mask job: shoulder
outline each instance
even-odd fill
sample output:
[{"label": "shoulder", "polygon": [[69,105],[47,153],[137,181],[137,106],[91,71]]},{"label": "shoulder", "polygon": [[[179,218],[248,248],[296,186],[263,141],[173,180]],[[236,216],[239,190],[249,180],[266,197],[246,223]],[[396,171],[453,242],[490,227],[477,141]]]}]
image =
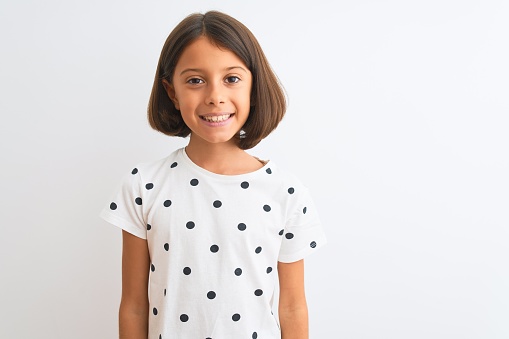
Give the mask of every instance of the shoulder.
[{"label": "shoulder", "polygon": [[268,175],[264,185],[265,189],[265,194],[269,194],[279,204],[287,219],[291,218],[297,214],[306,206],[309,205],[312,198],[309,189],[299,177],[292,171],[279,167],[274,161],[270,161],[265,165],[265,170]]},{"label": "shoulder", "polygon": [[299,191],[307,191],[307,188],[303,181],[293,172],[284,168],[280,167],[273,161],[269,161],[266,165],[266,171],[272,176],[273,180],[288,188],[288,193],[293,194]]},{"label": "shoulder", "polygon": [[161,172],[161,170],[175,168],[177,167],[180,161],[180,156],[182,149],[177,149],[167,156],[159,159],[141,162],[136,163],[133,167],[131,174],[140,174],[140,176],[145,176],[147,175],[152,176],[153,174]]},{"label": "shoulder", "polygon": [[154,182],[165,182],[166,179],[170,171],[174,171],[177,166],[180,149],[178,149],[163,158],[135,163],[128,171],[124,172],[121,180],[121,184],[124,188],[124,190],[128,188],[132,190],[141,190],[141,186],[148,186],[147,189],[151,189],[154,185]]}]

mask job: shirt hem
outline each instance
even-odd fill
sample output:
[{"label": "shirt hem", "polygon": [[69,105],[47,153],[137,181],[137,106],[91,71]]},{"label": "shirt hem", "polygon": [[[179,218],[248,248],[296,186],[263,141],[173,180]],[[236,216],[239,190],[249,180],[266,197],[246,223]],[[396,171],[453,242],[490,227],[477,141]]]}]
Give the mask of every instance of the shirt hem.
[{"label": "shirt hem", "polygon": [[100,217],[107,222],[122,229],[129,233],[142,239],[147,239],[147,236],[145,231],[140,230],[140,228],[136,226],[131,223],[124,220],[116,216],[111,214],[109,211],[104,211],[104,210],[100,213]]},{"label": "shirt hem", "polygon": [[300,260],[314,253],[319,249],[326,245],[328,243],[327,242],[326,238],[322,238],[316,241],[316,247],[312,248],[312,247],[305,248],[294,254],[285,255],[281,255],[278,257],[278,261],[284,263],[292,263]]}]

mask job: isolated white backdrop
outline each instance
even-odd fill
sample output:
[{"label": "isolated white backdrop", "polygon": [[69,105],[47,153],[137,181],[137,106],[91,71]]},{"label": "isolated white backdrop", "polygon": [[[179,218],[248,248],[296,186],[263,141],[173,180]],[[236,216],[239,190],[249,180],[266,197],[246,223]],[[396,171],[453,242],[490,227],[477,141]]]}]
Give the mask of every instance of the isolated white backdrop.
[{"label": "isolated white backdrop", "polygon": [[220,9],[243,21],[256,35],[289,94],[289,110],[279,129],[250,152],[295,172],[313,192],[330,244],[306,260],[306,283],[310,314],[311,338],[472,339],[500,339],[509,337],[509,178],[509,43],[509,3],[505,1],[362,1],[90,1],[0,1],[0,87],[1,137],[0,338],[79,339],[117,337],[117,311],[120,294],[121,231],[97,217],[124,173],[136,163],[161,158],[187,141],[158,134],[150,129],[144,116],[161,46],[174,25],[190,12]]}]

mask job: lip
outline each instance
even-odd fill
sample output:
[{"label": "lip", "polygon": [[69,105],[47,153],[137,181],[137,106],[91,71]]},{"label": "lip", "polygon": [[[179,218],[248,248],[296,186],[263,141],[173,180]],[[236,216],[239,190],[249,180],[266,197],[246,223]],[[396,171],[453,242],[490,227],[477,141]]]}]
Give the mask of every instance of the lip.
[{"label": "lip", "polygon": [[[224,112],[226,113],[213,113],[201,114],[199,115],[200,119],[201,122],[206,125],[212,127],[220,127],[229,124],[235,114],[236,113],[228,113]],[[223,116],[225,115],[229,115],[229,117],[225,120],[214,122],[205,120],[204,117],[208,118],[213,117]]]}]

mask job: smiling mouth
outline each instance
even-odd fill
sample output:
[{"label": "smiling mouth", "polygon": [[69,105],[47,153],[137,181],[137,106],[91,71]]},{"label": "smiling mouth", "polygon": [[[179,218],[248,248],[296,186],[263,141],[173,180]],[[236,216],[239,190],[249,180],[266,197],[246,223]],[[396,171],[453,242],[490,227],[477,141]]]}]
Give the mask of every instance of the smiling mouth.
[{"label": "smiling mouth", "polygon": [[201,119],[208,122],[222,122],[227,120],[232,116],[235,114],[222,114],[222,115],[204,116],[200,116]]}]

